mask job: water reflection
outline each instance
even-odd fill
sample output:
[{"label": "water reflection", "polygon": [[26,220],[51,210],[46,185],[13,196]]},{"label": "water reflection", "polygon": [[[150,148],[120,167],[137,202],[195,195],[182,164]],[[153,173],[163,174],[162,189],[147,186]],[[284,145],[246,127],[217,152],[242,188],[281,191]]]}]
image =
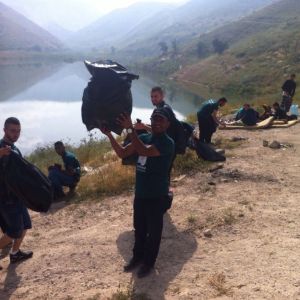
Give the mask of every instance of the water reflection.
[{"label": "water reflection", "polygon": [[[22,133],[19,144],[21,149],[26,153],[30,152],[36,145],[48,143],[61,139],[75,143],[88,136],[85,126],[81,123],[81,100],[83,90],[86,86],[90,76],[83,63],[76,63],[63,65],[43,64],[28,65],[22,66],[1,66],[0,71],[0,86],[1,90],[0,101],[0,122],[4,122],[7,117],[14,116],[18,117],[22,124]],[[138,81],[134,81],[132,87],[134,106],[132,117],[141,119],[148,123],[153,108],[149,96],[150,90],[153,86],[160,85],[160,83],[152,79],[142,75]],[[177,87],[164,84],[166,91],[166,96],[167,100],[172,106],[176,113],[178,118],[182,118],[186,115],[196,111],[199,104],[199,97],[185,92]]]}]

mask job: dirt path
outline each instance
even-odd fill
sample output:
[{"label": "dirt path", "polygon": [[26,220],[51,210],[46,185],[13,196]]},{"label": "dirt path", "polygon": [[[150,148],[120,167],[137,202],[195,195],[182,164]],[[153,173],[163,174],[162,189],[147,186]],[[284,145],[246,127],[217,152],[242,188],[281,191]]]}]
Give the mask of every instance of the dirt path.
[{"label": "dirt path", "polygon": [[[46,215],[32,214],[34,228],[28,235],[23,247],[34,250],[34,258],[17,266],[9,266],[7,257],[0,262],[4,269],[0,274],[0,299],[108,299],[119,290],[134,289],[140,296],[135,299],[147,299],[145,295],[154,300],[167,299],[256,299],[300,299],[300,171],[300,125],[287,129],[277,129],[253,132],[240,131],[218,132],[218,136],[240,136],[247,137],[248,141],[240,147],[227,153],[228,159],[223,169],[210,173],[199,173],[191,177],[187,177],[175,186],[175,198],[173,207],[165,217],[165,228],[156,270],[149,278],[138,280],[134,275],[122,273],[123,262],[130,257],[133,238],[132,223],[132,194],[106,199],[102,202],[58,207]],[[295,148],[275,150],[262,147],[262,139],[293,143]],[[203,237],[204,229],[211,229],[212,238]]]}]

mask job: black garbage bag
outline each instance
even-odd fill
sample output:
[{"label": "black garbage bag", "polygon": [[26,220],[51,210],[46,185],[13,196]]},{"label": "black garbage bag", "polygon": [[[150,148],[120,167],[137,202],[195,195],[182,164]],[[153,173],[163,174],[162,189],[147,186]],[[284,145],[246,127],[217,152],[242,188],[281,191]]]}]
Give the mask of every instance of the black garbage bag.
[{"label": "black garbage bag", "polygon": [[114,122],[121,113],[127,113],[130,115],[132,111],[132,101],[131,86],[132,80],[140,78],[139,76],[128,72],[126,68],[115,62],[107,60],[109,61],[103,61],[91,62],[85,61],[85,64],[92,77],[89,82],[83,93],[82,114],[82,120],[88,130],[91,130],[97,128],[103,124],[110,130],[120,135],[123,129],[123,128]]},{"label": "black garbage bag", "polygon": [[2,169],[2,177],[4,181],[10,192],[23,202],[27,208],[37,212],[47,212],[51,205],[53,198],[53,190],[50,182],[46,176],[35,166],[12,150],[10,155],[2,159],[3,160]]},{"label": "black garbage bag", "polygon": [[207,161],[217,162],[220,161],[225,161],[226,159],[226,157],[219,153],[214,150],[211,146],[206,143],[200,142],[198,141],[196,146],[196,150],[198,157],[200,157]]}]

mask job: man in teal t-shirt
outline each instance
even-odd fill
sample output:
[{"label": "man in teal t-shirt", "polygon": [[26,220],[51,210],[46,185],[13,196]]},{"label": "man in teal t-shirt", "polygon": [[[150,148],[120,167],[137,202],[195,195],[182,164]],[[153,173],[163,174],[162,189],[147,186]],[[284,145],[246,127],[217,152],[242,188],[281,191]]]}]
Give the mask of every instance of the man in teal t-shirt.
[{"label": "man in teal t-shirt", "polygon": [[174,142],[165,132],[170,124],[170,116],[167,110],[163,108],[158,108],[153,111],[151,118],[151,123],[152,133],[142,135],[138,137],[134,130],[130,117],[126,115],[122,115],[118,118],[118,122],[126,129],[131,139],[131,143],[124,147],[119,145],[111,133],[105,128],[101,128],[102,132],[107,135],[116,154],[121,158],[129,156],[135,153],[139,155],[136,167],[136,180],[134,204],[134,216],[135,242],[133,250],[133,256],[129,263],[124,267],[124,272],[130,272],[136,267],[141,264],[138,274],[139,278],[147,276],[151,271],[155,263],[159,250],[163,225],[163,215],[169,207],[169,197],[168,199],[169,186],[168,173],[175,149]]},{"label": "man in teal t-shirt", "polygon": [[66,151],[64,144],[60,140],[54,144],[56,153],[61,156],[64,164],[64,171],[61,166],[62,165],[56,164],[48,168],[49,173],[48,177],[52,184],[54,188],[54,194],[55,200],[65,196],[63,190],[63,186],[69,187],[71,192],[73,192],[76,186],[80,179],[81,171],[80,163],[73,153]]}]

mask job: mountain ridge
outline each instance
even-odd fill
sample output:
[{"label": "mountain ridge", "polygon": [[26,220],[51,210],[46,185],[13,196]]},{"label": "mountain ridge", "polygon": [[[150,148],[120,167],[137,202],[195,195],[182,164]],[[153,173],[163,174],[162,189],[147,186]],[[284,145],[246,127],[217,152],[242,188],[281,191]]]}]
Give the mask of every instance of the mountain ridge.
[{"label": "mountain ridge", "polygon": [[49,51],[53,51],[58,50],[63,48],[63,44],[57,39],[47,31],[24,16],[11,8],[0,2],[0,31],[1,35],[0,46],[0,51],[7,50],[16,50]]}]

